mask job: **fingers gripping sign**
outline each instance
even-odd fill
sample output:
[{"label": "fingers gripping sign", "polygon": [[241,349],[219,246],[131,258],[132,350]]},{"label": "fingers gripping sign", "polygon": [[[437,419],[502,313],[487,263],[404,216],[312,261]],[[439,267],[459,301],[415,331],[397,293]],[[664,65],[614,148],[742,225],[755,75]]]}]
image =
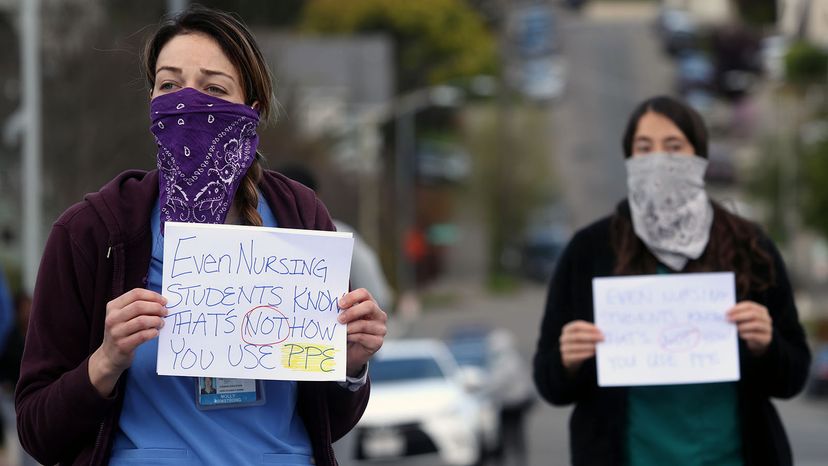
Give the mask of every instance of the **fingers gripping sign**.
[{"label": "fingers gripping sign", "polygon": [[159,330],[164,326],[164,318],[168,312],[165,306],[167,302],[166,298],[155,292],[136,287],[107,303],[103,342],[100,347],[90,356],[89,369],[90,381],[103,396],[110,394],[120,376],[131,364],[137,348],[143,343],[157,337]]},{"label": "fingers gripping sign", "polygon": [[341,312],[337,320],[342,324],[347,325],[347,376],[353,377],[359,374],[367,362],[382,346],[387,330],[386,326],[387,314],[381,309],[368,291],[364,287],[345,294],[340,300],[339,304]]},{"label": "fingers gripping sign", "polygon": [[559,340],[562,362],[565,368],[571,372],[576,370],[588,359],[595,356],[597,343],[603,341],[604,337],[598,328],[593,324],[589,322],[581,320],[577,320],[568,323],[564,326]]},{"label": "fingers gripping sign", "polygon": [[754,355],[759,356],[765,353],[773,338],[773,321],[767,308],[762,305],[752,301],[741,301],[728,311],[727,315],[729,320],[737,325],[739,337],[744,340],[748,348]]}]

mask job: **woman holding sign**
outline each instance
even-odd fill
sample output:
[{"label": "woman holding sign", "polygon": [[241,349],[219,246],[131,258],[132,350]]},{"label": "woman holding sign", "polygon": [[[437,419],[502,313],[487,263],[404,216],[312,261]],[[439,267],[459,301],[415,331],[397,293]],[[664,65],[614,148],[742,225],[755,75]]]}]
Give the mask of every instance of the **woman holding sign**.
[{"label": "woman holding sign", "polygon": [[[791,398],[803,388],[810,358],[783,261],[773,244],[756,225],[728,211],[708,198],[704,186],[708,147],[707,132],[699,115],[685,104],[668,97],[655,97],[640,104],[630,117],[623,140],[630,197],[619,204],[615,212],[578,232],[564,251],[553,276],[534,363],[534,378],[542,396],[555,405],[575,404],[570,424],[571,462],[575,465],[791,465],[791,453],[784,429],[769,398]],[[738,334],[740,379],[736,382],[651,386],[599,387],[595,362],[596,347],[605,337],[594,323],[593,277],[727,271],[735,273],[737,304],[727,311],[726,318],[735,325]]]},{"label": "woman holding sign", "polygon": [[263,170],[256,151],[258,123],[274,114],[271,75],[248,28],[226,13],[194,7],[161,24],[145,46],[144,64],[149,92],[151,129],[158,146],[158,171],[128,171],[65,212],[55,223],[46,246],[35,291],[28,336],[16,396],[19,433],[24,448],[43,464],[229,464],[336,465],[331,443],[349,431],[359,419],[368,401],[367,361],[383,344],[386,316],[364,288],[348,293],[339,300],[339,322],[347,325],[347,382],[260,381],[243,379],[215,379],[208,383],[196,377],[156,375],[157,336],[167,314],[166,299],[159,294],[163,267],[163,235],[165,221],[275,226],[295,229],[334,230],[328,211],[309,189],[274,172]]}]

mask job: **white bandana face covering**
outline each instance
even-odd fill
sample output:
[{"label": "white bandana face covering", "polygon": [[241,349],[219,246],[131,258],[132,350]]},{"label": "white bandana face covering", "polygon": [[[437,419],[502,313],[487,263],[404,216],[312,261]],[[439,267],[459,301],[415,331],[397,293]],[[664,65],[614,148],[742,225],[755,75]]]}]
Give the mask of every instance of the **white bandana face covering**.
[{"label": "white bandana face covering", "polygon": [[707,246],[713,219],[713,209],[705,191],[704,176],[709,162],[702,157],[676,154],[655,153],[631,157],[626,161],[629,203],[635,232],[657,259],[674,271],[682,271],[688,260],[699,258]]}]

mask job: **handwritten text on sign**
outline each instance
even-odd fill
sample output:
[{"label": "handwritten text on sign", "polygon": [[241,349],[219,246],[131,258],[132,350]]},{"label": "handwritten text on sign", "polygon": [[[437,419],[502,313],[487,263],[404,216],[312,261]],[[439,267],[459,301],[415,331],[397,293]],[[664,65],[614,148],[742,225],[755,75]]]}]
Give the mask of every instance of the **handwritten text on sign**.
[{"label": "handwritten text on sign", "polygon": [[169,311],[159,337],[157,372],[161,375],[174,375],[291,380],[345,380],[346,328],[335,320],[340,312],[337,299],[347,292],[353,241],[352,234],[288,229],[167,222],[165,226],[162,294],[168,299],[167,307]]},{"label": "handwritten text on sign", "polygon": [[593,279],[593,292],[595,323],[605,337],[605,341],[597,346],[598,382],[600,386],[625,386],[679,384],[730,381],[739,380],[739,367],[737,332],[736,326],[726,320],[726,311],[735,304],[734,274],[729,273],[679,274],[600,278]]}]

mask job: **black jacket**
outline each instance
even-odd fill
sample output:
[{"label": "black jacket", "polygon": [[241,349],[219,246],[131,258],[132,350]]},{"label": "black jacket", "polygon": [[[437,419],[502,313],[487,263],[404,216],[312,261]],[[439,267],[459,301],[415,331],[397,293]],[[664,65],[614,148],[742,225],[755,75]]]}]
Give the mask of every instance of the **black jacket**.
[{"label": "black jacket", "polygon": [[[563,325],[574,320],[593,321],[592,277],[612,276],[616,258],[611,245],[610,228],[612,217],[606,217],[576,233],[560,258],[552,280],[534,362],[534,378],[540,394],[553,405],[576,404],[570,420],[571,463],[576,466],[623,465],[626,461],[627,389],[622,387],[598,388],[595,358],[586,361],[573,376],[568,375],[562,365],[559,342]],[[782,258],[770,240],[762,235],[760,244],[773,258],[775,269],[775,285],[763,292],[737,297],[739,301],[748,299],[766,305],[773,320],[773,339],[766,353],[760,357],[753,356],[740,339],[741,378],[738,384],[739,407],[744,466],[783,466],[792,464],[792,457],[786,434],[770,397],[791,398],[802,389],[806,379],[810,362],[810,354],[804,332],[799,322],[791,288]],[[619,214],[628,216],[629,210],[624,202],[619,208]]]}]

